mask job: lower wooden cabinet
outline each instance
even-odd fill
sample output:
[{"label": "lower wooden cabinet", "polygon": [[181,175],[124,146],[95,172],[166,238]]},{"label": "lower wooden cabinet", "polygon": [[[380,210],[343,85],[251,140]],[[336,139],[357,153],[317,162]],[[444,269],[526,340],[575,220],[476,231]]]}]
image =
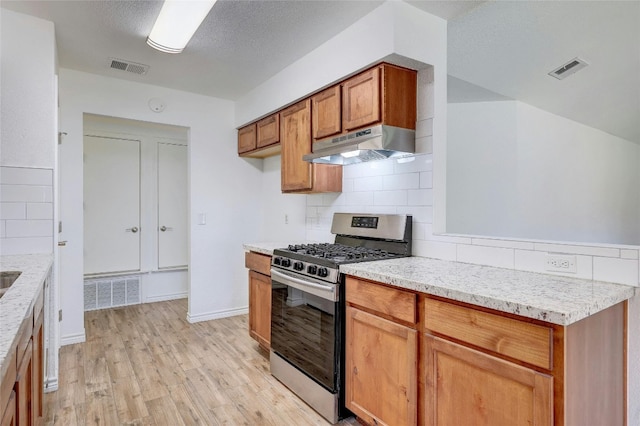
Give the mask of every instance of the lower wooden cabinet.
[{"label": "lower wooden cabinet", "polygon": [[33,337],[33,350],[32,354],[33,371],[32,408],[32,418],[37,419],[43,417],[43,395],[44,373],[44,317],[43,310],[40,310],[38,317],[34,322]]},{"label": "lower wooden cabinet", "polygon": [[16,426],[25,426],[34,424],[32,414],[33,384],[32,341],[30,339],[21,361],[19,360],[15,387],[16,401]]},{"label": "lower wooden cabinet", "polygon": [[249,275],[249,323],[250,335],[267,351],[270,347],[271,325],[271,278],[267,276],[250,270]]},{"label": "lower wooden cabinet", "polygon": [[426,378],[424,419],[427,426],[441,425],[513,426],[517,425],[546,426],[553,424],[553,377],[536,371],[436,337],[425,335],[425,370]]},{"label": "lower wooden cabinet", "polygon": [[16,426],[16,402],[15,391],[11,390],[8,400],[8,404],[4,412],[0,421],[0,426]]},{"label": "lower wooden cabinet", "polygon": [[346,376],[345,380],[346,396],[346,406],[359,417],[370,424],[381,425],[417,425],[417,331],[408,327],[379,317],[347,305],[346,312]]}]

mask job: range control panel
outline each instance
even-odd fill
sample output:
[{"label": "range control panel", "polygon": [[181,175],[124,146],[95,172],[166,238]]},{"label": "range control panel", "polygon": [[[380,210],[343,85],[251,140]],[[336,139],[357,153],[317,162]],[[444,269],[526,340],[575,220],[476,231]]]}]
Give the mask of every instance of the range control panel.
[{"label": "range control panel", "polygon": [[358,228],[364,228],[377,229],[378,223],[379,218],[374,216],[353,216],[351,223],[351,227]]}]

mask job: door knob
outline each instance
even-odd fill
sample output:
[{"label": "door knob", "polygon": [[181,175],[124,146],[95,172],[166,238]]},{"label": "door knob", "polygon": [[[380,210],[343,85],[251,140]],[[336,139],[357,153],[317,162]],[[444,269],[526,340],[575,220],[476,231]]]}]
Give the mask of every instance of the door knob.
[{"label": "door knob", "polygon": [[159,229],[163,232],[165,232],[167,229],[167,227],[165,226],[163,226]]},{"label": "door knob", "polygon": [[129,232],[136,233],[140,230],[139,229],[138,227],[134,227],[126,229],[126,232]]},{"label": "door knob", "polygon": [[67,242],[66,240],[62,241],[59,241],[58,244],[59,247],[63,247],[66,246]]}]

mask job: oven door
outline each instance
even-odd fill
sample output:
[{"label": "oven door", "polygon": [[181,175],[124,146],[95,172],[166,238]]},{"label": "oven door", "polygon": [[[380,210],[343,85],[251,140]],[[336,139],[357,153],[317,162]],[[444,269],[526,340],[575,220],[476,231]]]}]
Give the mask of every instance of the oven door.
[{"label": "oven door", "polygon": [[336,350],[340,337],[339,326],[341,320],[338,305],[338,285],[324,282],[290,272],[271,268],[272,288],[271,345],[271,350],[277,354],[328,390],[333,393],[337,393],[339,351]]}]

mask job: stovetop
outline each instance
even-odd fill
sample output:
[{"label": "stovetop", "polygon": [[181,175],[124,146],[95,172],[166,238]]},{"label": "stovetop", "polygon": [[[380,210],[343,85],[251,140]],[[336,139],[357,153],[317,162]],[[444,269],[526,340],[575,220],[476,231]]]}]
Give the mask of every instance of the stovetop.
[{"label": "stovetop", "polygon": [[305,260],[311,261],[320,259],[327,260],[336,265],[359,262],[394,258],[400,256],[383,250],[365,247],[357,247],[349,246],[337,243],[318,243],[316,244],[311,244],[289,245],[287,249],[282,249],[289,254],[294,253],[300,255],[295,257]]}]

